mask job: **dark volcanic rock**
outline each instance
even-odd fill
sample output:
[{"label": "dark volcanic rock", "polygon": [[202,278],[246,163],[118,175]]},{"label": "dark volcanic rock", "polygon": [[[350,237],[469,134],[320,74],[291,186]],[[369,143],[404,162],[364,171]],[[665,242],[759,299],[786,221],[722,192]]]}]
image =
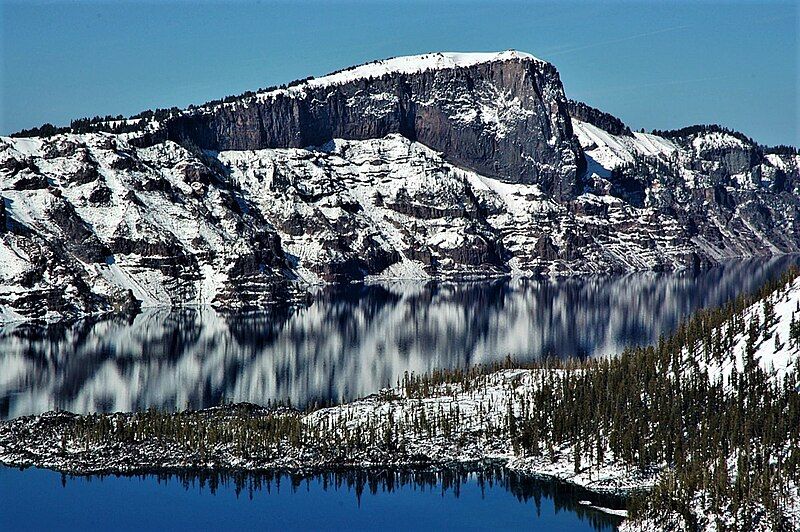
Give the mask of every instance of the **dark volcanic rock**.
[{"label": "dark volcanic rock", "polygon": [[592,124],[606,131],[615,135],[621,135],[632,136],[631,129],[619,119],[611,114],[607,113],[581,102],[570,99],[568,102],[568,110],[570,117]]},{"label": "dark volcanic rock", "polygon": [[111,253],[108,247],[99,240],[92,230],[76,212],[74,206],[62,198],[56,198],[51,203],[47,211],[49,218],[61,231],[62,242],[77,257],[87,262],[103,262],[107,256]]},{"label": "dark volcanic rock", "polygon": [[0,234],[4,233],[7,229],[7,222],[5,200],[4,196],[0,196]]},{"label": "dark volcanic rock", "polygon": [[498,60],[462,67],[433,69],[411,74],[392,72],[377,78],[361,78],[339,84],[304,85],[239,102],[203,107],[168,120],[165,125],[166,137],[177,142],[211,150],[248,150],[266,148],[319,146],[335,138],[352,139],[380,138],[393,133],[399,133],[443,153],[449,161],[488,176],[515,183],[537,183],[554,196],[571,195],[583,164],[580,149],[573,139],[563,88],[557,70],[549,63],[522,56]]}]

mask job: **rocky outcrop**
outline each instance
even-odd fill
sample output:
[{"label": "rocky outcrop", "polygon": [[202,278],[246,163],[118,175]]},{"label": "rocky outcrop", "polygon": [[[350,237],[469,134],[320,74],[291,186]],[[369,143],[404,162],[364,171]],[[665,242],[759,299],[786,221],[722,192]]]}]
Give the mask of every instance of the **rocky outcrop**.
[{"label": "rocky outcrop", "polygon": [[794,154],[764,154],[764,149],[742,135],[717,129],[687,128],[685,133],[667,137],[651,134],[614,135],[589,123],[574,119],[574,128],[587,157],[588,170],[584,180],[588,191],[595,193],[602,191],[625,202],[672,218],[698,251],[698,257],[713,261],[731,257],[765,255],[777,252],[795,252],[799,250],[800,236],[797,223],[800,212],[797,184],[798,155]]},{"label": "rocky outcrop", "polygon": [[619,135],[632,136],[631,129],[619,119],[611,114],[607,113],[581,102],[570,99],[568,102],[568,112],[570,117],[596,126],[614,135]]},{"label": "rocky outcrop", "polygon": [[320,146],[334,139],[361,140],[379,138],[396,133],[441,152],[448,161],[487,176],[514,183],[537,183],[547,192],[556,196],[572,195],[583,163],[579,147],[574,143],[563,89],[557,70],[550,64],[525,54],[507,52],[476,63],[452,60],[450,54],[432,54],[419,58],[420,69],[409,72],[392,67],[392,60],[373,77],[347,72],[294,86],[288,90],[276,90],[231,103],[202,107],[165,121],[161,135],[180,144],[189,144],[215,151]]},{"label": "rocky outcrop", "polygon": [[5,202],[5,198],[0,195],[0,234],[5,233],[7,229],[7,222]]},{"label": "rocky outcrop", "polygon": [[45,140],[5,140],[0,143],[0,155],[6,168],[23,168],[48,186],[18,189],[20,172],[2,176],[4,234],[0,238],[0,320],[58,318],[100,312],[137,309],[142,305],[174,305],[208,303],[231,308],[250,308],[302,298],[302,291],[287,284],[288,265],[277,235],[263,219],[246,213],[246,203],[239,204],[229,186],[219,180],[214,188],[199,196],[184,172],[185,165],[194,164],[212,172],[191,153],[175,145],[136,150],[121,139],[106,134],[64,135]]}]

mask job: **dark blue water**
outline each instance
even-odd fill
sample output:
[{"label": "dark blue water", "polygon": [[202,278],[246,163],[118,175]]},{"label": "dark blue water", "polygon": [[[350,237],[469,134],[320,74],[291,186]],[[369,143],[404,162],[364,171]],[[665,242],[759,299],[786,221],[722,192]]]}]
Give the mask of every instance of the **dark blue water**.
[{"label": "dark blue water", "polygon": [[0,467],[0,530],[211,530],[219,529],[322,530],[530,529],[560,531],[614,530],[618,519],[577,504],[578,496],[565,488],[518,478],[499,471],[450,475],[382,473],[345,473],[301,478],[285,476],[222,478],[135,477],[71,478],[47,470],[29,469],[23,471]]}]

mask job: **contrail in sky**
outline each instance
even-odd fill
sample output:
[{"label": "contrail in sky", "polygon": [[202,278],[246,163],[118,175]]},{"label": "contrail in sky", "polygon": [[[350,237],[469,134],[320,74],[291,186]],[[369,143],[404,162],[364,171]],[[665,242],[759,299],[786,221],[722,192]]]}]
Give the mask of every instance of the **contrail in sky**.
[{"label": "contrail in sky", "polygon": [[[607,40],[555,51],[546,55],[550,56],[554,56],[597,47],[641,38],[649,36],[692,28],[693,24],[686,24],[677,26],[665,28],[619,38]],[[783,15],[751,20],[751,24],[762,24],[777,21],[786,20]]]},{"label": "contrail in sky", "polygon": [[683,25],[677,26],[628,36],[620,38],[597,42],[589,44],[566,49],[555,52],[547,55],[552,56],[564,54],[605,45],[628,41],[644,37],[660,34],[689,28],[692,25]]},{"label": "contrail in sky", "polygon": [[603,94],[614,93],[622,91],[636,90],[653,87],[658,87],[674,85],[682,85],[708,81],[712,81],[741,78],[741,76],[733,74],[731,75],[725,75],[704,77],[684,79],[675,79],[639,84],[624,85],[613,87],[608,87],[598,90],[580,91],[581,98],[586,98],[586,96],[595,96],[599,94]]}]

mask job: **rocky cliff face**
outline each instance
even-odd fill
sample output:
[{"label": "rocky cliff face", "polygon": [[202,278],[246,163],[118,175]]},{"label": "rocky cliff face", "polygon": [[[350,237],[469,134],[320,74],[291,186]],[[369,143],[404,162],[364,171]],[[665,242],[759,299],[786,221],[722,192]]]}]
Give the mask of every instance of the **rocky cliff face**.
[{"label": "rocky cliff face", "polygon": [[281,89],[135,121],[125,133],[61,134],[45,138],[1,138],[0,148],[0,320],[59,317],[142,306],[209,303],[223,308],[246,308],[301,298],[304,282],[396,277],[481,277],[503,275],[574,274],[672,268],[714,263],[728,257],[780,253],[800,250],[798,230],[798,156],[765,152],[761,147],[723,131],[698,130],[666,136],[632,133],[618,120],[583,105],[568,106],[558,75],[552,65],[516,51],[497,54],[432,54],[372,63]]},{"label": "rocky cliff face", "polygon": [[589,123],[605,131],[614,135],[618,135],[633,136],[630,128],[617,118],[609,114],[599,110],[584,103],[573,100],[568,100],[568,110],[569,114],[572,118],[580,121]]},{"label": "rocky cliff face", "polygon": [[583,180],[588,193],[613,197],[637,208],[665,214],[674,219],[698,254],[713,262],[735,256],[763,255],[798,251],[800,232],[798,225],[798,171],[800,160],[798,155],[769,153],[743,136],[710,128],[698,128],[695,132],[667,137],[635,132],[631,136],[611,134],[594,125],[574,119],[575,132],[585,152],[588,168]]},{"label": "rocky cliff face", "polygon": [[274,229],[256,213],[249,213],[245,201],[196,157],[174,143],[138,150],[110,134],[63,135],[47,139],[4,139],[0,144],[0,164],[5,169],[0,186],[5,215],[0,251],[0,319],[40,318],[45,319],[115,310],[134,310],[141,305],[162,305],[211,303],[231,308],[260,307],[268,303],[297,299],[301,294],[286,282],[289,267]]},{"label": "rocky cliff face", "polygon": [[180,144],[190,143],[201,148],[217,151],[319,146],[335,139],[361,140],[382,138],[390,134],[400,134],[442,153],[448,162],[469,168],[483,175],[514,183],[539,184],[547,193],[557,196],[572,194],[582,162],[579,149],[574,142],[563,89],[557,70],[550,64],[517,51],[498,54],[431,54],[411,59],[401,58],[366,65],[291,87],[267,92],[236,102],[202,107],[166,121],[159,134]]}]

